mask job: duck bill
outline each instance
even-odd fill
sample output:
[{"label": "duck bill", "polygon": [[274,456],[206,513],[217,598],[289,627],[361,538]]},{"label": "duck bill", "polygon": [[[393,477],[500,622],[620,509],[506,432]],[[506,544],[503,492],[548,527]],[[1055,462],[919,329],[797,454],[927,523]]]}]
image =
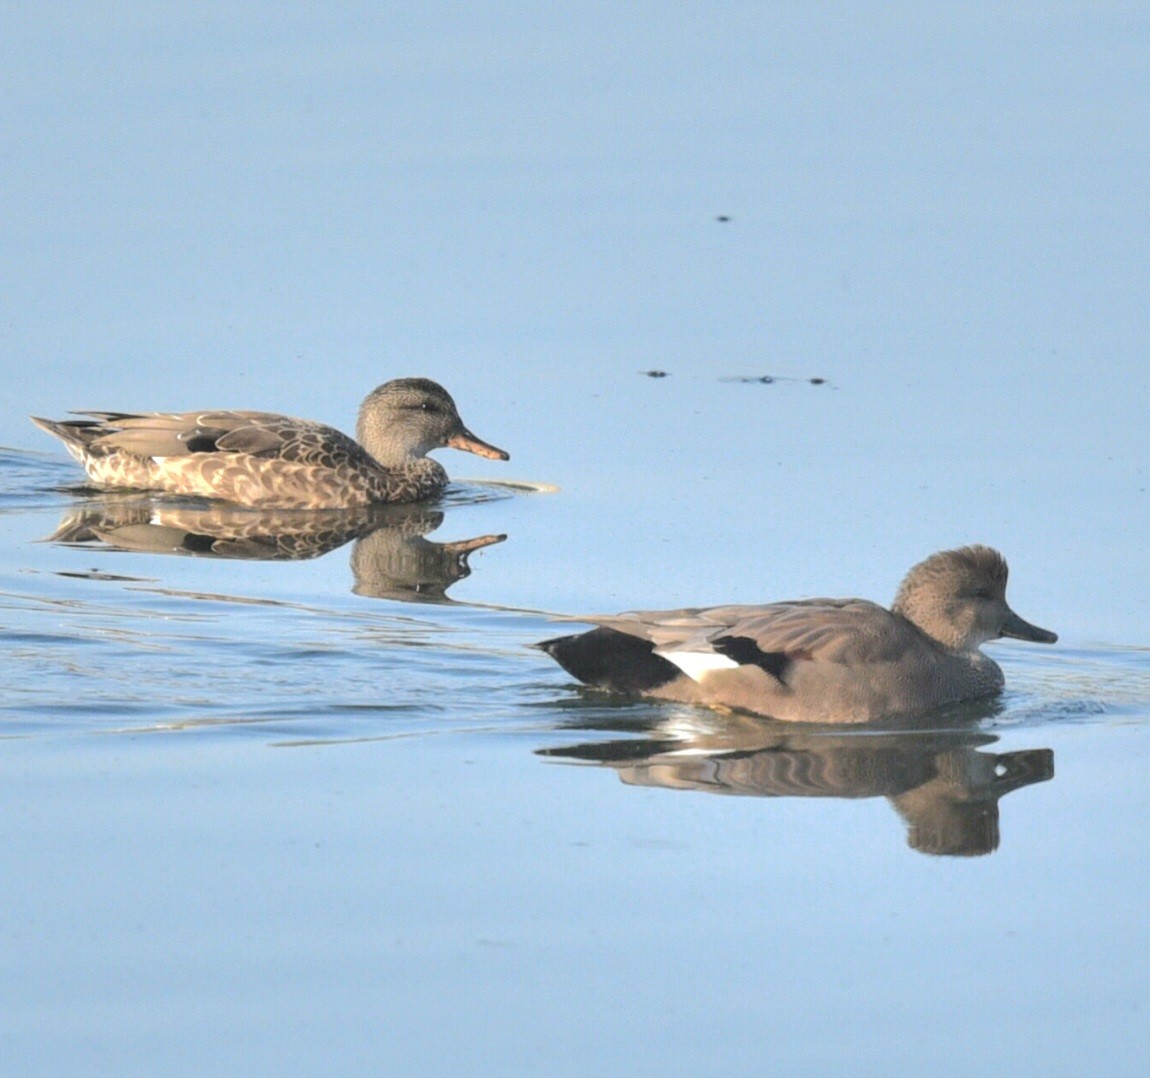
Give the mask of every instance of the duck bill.
[{"label": "duck bill", "polygon": [[476,454],[484,458],[504,461],[509,460],[509,454],[505,451],[494,446],[480,439],[464,427],[448,439],[447,446]]},{"label": "duck bill", "polygon": [[1041,643],[1055,643],[1058,638],[1055,633],[1030,624],[1009,609],[1000,634],[1000,636]]},{"label": "duck bill", "polygon": [[507,537],[506,534],[490,534],[471,539],[443,544],[443,550],[453,555],[465,555],[479,549],[505,541]]}]

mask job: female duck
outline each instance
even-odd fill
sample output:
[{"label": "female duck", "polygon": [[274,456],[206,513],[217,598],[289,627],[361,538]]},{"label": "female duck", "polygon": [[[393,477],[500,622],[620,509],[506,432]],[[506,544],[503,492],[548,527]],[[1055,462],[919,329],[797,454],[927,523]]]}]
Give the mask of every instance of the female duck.
[{"label": "female duck", "polygon": [[1004,687],[1000,666],[979,650],[980,644],[1003,636],[1044,643],[1055,643],[1057,635],[1023,621],[1006,603],[1007,563],[996,550],[976,545],[937,553],[912,568],[902,583],[890,610],[863,599],[814,599],[761,605],[635,613],[583,619],[601,627],[585,633],[557,638],[537,644],[580,681],[609,690],[744,710],[782,720],[821,723],[860,723],[927,712],[942,706],[991,695]]},{"label": "female duck", "polygon": [[358,416],[356,440],[331,427],[312,421],[256,411],[218,411],[179,413],[80,412],[86,419],[55,421],[33,417],[34,424],[60,438],[94,483],[103,488],[149,490],[219,499],[250,507],[327,509],[424,500],[439,494],[448,480],[444,468],[425,454],[446,445],[492,459],[509,460],[509,454],[479,439],[464,426],[451,396],[437,383],[423,378],[404,378],[382,384],[364,400]]}]

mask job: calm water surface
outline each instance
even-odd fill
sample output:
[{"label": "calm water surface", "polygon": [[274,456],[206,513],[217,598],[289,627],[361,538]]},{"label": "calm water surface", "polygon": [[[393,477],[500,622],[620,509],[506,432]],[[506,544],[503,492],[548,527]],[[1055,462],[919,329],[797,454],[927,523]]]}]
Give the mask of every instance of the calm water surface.
[{"label": "calm water surface", "polygon": [[[1147,598],[1150,215],[1145,198],[1146,20],[1121,4],[961,16],[890,7],[793,15],[787,5],[541,14],[500,2],[476,15],[431,3],[405,17],[350,5],[322,13],[169,7],[4,18],[5,135],[20,151],[5,202],[0,358],[8,389],[0,437],[0,872],[0,1071],[11,1073],[749,1073],[1143,1074],[1149,1066],[1150,613]],[[852,594],[889,602],[905,570],[932,551],[970,541],[997,545],[1011,561],[1011,605],[1061,635],[1058,645],[990,644],[1008,679],[1003,697],[911,730],[824,731],[586,693],[529,644],[557,632],[551,614]],[[264,407],[353,427],[356,403],[382,379],[414,373],[444,381],[472,430],[512,451],[509,465],[441,453],[455,481],[436,505],[358,514],[257,514],[83,489],[78,469],[24,417],[81,408]]]},{"label": "calm water surface", "polygon": [[[1150,660],[1147,649],[1073,641],[1051,648],[992,645],[1010,684],[1002,699],[940,716],[927,730],[821,731],[584,693],[528,644],[555,631],[543,613],[496,604],[487,583],[540,512],[572,517],[563,492],[457,482],[441,504],[313,528],[297,518],[77,490],[75,467],[59,459],[8,450],[3,455],[3,752],[9,958],[3,984],[8,1042],[29,1066],[117,1071],[175,1060],[188,1072],[229,1060],[259,1068],[579,1071],[644,1050],[643,1070],[685,1071],[716,1056],[735,1069],[818,1069],[844,1057],[877,1074],[893,1062],[916,1067],[945,1042],[955,1071],[979,1072],[984,1035],[1009,1014],[1026,1028],[1029,1054],[1068,1074],[1098,1054],[1141,1060],[1148,882],[1140,850],[1150,761]],[[1031,580],[1014,602],[1047,621],[1043,587]],[[575,560],[550,572],[595,574]]]}]

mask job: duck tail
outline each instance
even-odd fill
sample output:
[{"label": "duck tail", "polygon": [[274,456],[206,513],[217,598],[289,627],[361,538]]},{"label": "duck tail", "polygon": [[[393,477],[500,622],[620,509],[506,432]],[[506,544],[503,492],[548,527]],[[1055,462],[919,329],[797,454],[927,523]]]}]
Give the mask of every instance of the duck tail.
[{"label": "duck tail", "polygon": [[74,447],[83,449],[102,433],[102,425],[94,420],[68,420],[56,421],[30,415],[30,420],[38,427],[63,441],[70,450]]},{"label": "duck tail", "polygon": [[585,684],[615,692],[628,693],[648,692],[681,676],[681,670],[662,656],[655,654],[653,642],[605,627],[600,627],[587,632],[550,639],[533,645],[548,654],[571,675]]}]

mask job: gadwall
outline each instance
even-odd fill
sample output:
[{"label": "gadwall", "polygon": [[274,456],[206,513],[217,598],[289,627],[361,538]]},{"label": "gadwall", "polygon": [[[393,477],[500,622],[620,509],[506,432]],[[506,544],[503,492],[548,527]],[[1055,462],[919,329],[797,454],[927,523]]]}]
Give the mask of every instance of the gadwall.
[{"label": "gadwall", "polygon": [[355,440],[327,425],[272,413],[249,411],[210,411],[179,413],[78,412],[86,419],[55,421],[32,417],[33,423],[59,438],[100,488],[147,490],[212,498],[257,508],[330,509],[385,503],[422,501],[439,493],[448,481],[444,468],[425,454],[445,445],[492,459],[509,460],[509,454],[477,438],[463,424],[452,398],[439,384],[424,378],[405,378],[387,382],[371,392],[360,407]]},{"label": "gadwall", "polygon": [[976,545],[937,553],[912,568],[900,586],[890,611],[864,599],[815,599],[756,606],[729,606],[580,618],[600,627],[584,633],[556,638],[537,644],[575,677],[595,687],[683,702],[733,708],[788,721],[823,723],[861,723],[925,713],[946,705],[992,695],[1005,685],[1001,668],[978,649],[982,643],[1004,636],[1044,643],[1056,642],[1056,634],[1027,623],[1010,609],[1005,598],[1008,569],[1004,558],[992,548]]}]

